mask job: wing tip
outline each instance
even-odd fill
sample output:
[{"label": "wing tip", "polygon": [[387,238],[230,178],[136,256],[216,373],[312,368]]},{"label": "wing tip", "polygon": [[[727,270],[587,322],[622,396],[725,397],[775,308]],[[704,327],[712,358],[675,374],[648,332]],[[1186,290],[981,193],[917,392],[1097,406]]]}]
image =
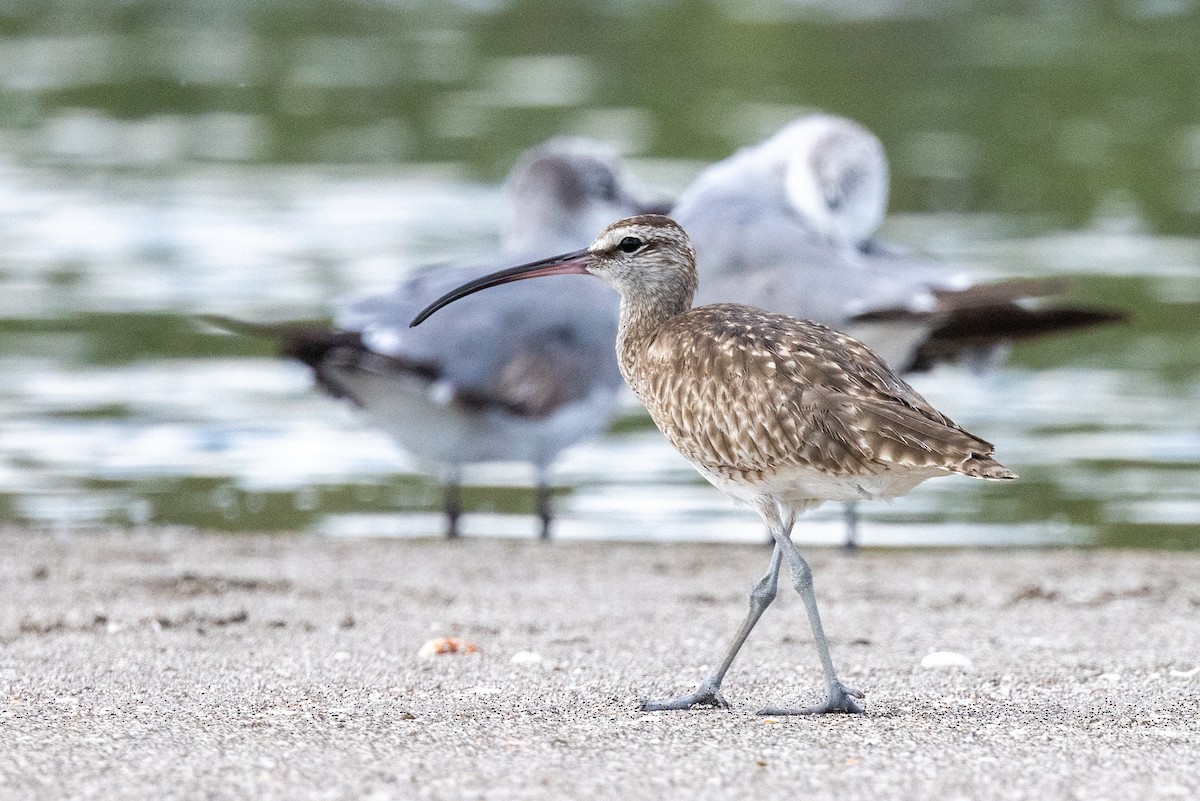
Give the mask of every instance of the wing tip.
[{"label": "wing tip", "polygon": [[990,480],[1017,480],[1018,475],[990,457],[985,455],[975,454],[963,464],[963,472],[970,476]]}]

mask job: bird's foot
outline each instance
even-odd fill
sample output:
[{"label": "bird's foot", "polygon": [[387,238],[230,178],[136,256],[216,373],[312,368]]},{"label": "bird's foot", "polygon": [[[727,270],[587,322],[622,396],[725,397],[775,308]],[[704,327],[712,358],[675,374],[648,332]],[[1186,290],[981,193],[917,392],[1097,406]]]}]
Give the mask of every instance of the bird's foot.
[{"label": "bird's foot", "polygon": [[729,704],[720,693],[717,686],[707,686],[702,684],[697,690],[671,699],[642,699],[641,704],[642,711],[686,710],[698,706],[705,706],[725,709],[729,708]]},{"label": "bird's foot", "polygon": [[859,714],[864,711],[855,699],[861,699],[865,696],[863,692],[845,687],[836,680],[830,689],[829,695],[824,703],[812,707],[794,709],[786,708],[766,707],[758,713],[763,716],[805,715],[813,715],[831,713],[838,713]]}]

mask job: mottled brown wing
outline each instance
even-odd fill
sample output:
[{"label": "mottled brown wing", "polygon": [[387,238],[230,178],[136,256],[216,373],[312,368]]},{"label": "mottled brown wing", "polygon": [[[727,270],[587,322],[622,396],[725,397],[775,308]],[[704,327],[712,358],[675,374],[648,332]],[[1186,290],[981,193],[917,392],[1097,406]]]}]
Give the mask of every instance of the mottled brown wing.
[{"label": "mottled brown wing", "polygon": [[707,467],[766,473],[788,466],[808,466],[837,476],[858,473],[899,465],[937,468],[983,476],[991,465],[1008,472],[988,458],[993,446],[962,429],[931,406],[861,342],[821,325],[742,306],[721,304],[696,308],[660,327],[645,354],[646,362],[638,391],[660,428],[685,456]]}]

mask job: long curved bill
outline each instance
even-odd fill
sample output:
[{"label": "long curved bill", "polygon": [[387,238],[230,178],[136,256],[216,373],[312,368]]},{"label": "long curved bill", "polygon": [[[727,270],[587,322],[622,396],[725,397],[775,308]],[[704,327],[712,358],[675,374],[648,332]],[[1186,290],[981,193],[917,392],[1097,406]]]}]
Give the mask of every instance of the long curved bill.
[{"label": "long curved bill", "polygon": [[573,274],[587,274],[586,266],[591,263],[593,256],[586,248],[573,252],[498,271],[466,283],[440,297],[419,313],[410,323],[410,327],[417,326],[441,308],[476,292],[491,287],[520,280],[552,275]]}]

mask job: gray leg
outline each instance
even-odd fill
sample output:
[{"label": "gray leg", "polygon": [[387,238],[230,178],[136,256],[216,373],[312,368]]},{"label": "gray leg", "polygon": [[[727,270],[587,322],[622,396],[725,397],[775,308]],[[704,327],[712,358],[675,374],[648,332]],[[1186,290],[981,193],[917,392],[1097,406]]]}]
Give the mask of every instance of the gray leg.
[{"label": "gray leg", "polygon": [[540,522],[539,538],[543,540],[549,540],[552,518],[550,501],[551,497],[551,490],[545,468],[537,467],[537,483],[535,491],[535,509]]},{"label": "gray leg", "polygon": [[712,668],[696,690],[690,693],[670,699],[658,700],[642,699],[642,711],[654,711],[687,709],[697,705],[727,708],[728,704],[719,692],[722,681],[733,661],[753,628],[766,609],[776,597],[778,578],[782,557],[781,548],[775,545],[767,572],[751,589],[749,600],[750,607],[747,615],[720,663]]},{"label": "gray leg", "polygon": [[461,515],[461,479],[460,472],[456,469],[448,469],[443,477],[443,506],[447,521],[446,538],[455,539],[460,536],[458,522]]},{"label": "gray leg", "polygon": [[859,526],[858,503],[855,501],[848,501],[843,504],[844,517],[846,528],[846,539],[844,545],[844,550],[849,554],[856,554],[859,549],[858,539],[859,535]]},{"label": "gray leg", "polygon": [[775,502],[764,498],[758,505],[759,512],[771,528],[778,548],[782,550],[793,578],[793,584],[805,605],[828,687],[828,696],[825,703],[813,707],[796,709],[768,707],[759,712],[763,715],[819,714],[831,712],[861,713],[862,709],[854,699],[863,697],[863,693],[845,687],[836,676],[817,606],[813,585],[811,569],[791,540],[792,520],[782,520]]}]

